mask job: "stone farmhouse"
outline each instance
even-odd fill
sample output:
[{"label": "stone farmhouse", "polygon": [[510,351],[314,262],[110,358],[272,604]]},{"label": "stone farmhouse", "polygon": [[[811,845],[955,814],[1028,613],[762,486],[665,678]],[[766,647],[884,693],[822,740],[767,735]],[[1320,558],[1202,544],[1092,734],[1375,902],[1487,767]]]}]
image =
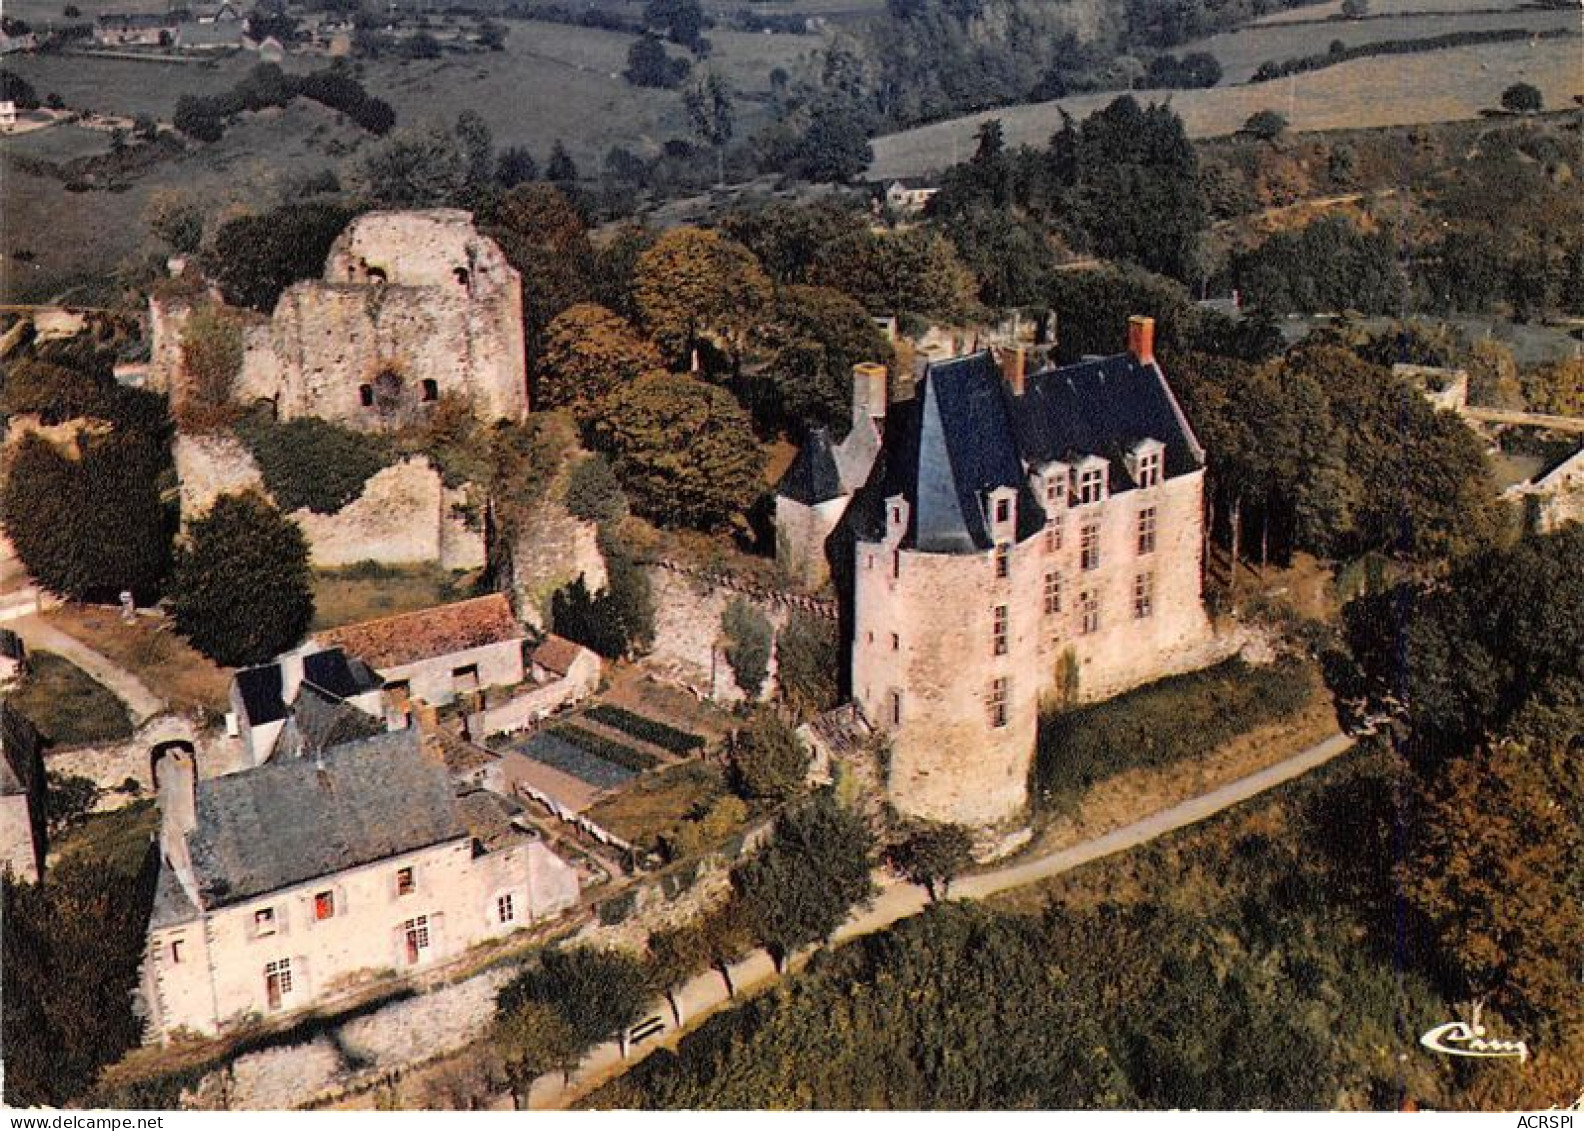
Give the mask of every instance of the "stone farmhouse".
[{"label": "stone farmhouse", "polygon": [[[244,328],[244,361],[232,397],[245,404],[268,403],[282,419],[312,415],[364,430],[383,430],[419,418],[448,393],[464,397],[482,420],[523,420],[528,410],[520,278],[494,241],[478,233],[468,212],[451,209],[368,213],[353,220],[332,245],[321,279],[296,282],[281,295],[269,319],[255,318]],[[180,397],[185,382],[181,344],[189,301],[155,296],[150,304],[152,341],[148,387]]]},{"label": "stone farmhouse", "polygon": [[[862,487],[851,494],[816,451],[814,472],[794,466],[777,502],[797,537],[778,545],[789,573],[810,572],[822,556],[850,574],[851,692],[866,721],[890,735],[889,794],[900,810],[927,818],[985,824],[1013,818],[1024,808],[1041,703],[1056,697],[1096,699],[1208,661],[1215,640],[1201,600],[1204,454],[1155,360],[1151,319],[1130,321],[1128,352],[1029,374],[1022,351],[982,352],[927,366],[913,398],[888,410],[879,454]],[[836,508],[843,508],[840,532],[820,538]]]},{"label": "stone farmhouse", "polygon": [[[254,767],[265,763],[287,748],[301,743],[301,729],[314,726],[314,714],[343,714],[335,708],[347,707],[384,727],[384,682],[380,675],[356,657],[349,657],[341,649],[311,647],[282,655],[270,663],[238,671],[232,679],[227,730],[240,740],[244,753],[243,764]],[[298,706],[303,708],[303,722],[298,721]],[[289,726],[296,734],[287,737]]]},{"label": "stone farmhouse", "polygon": [[320,647],[342,650],[378,670],[387,691],[397,703],[417,698],[438,707],[485,689],[519,684],[525,676],[524,646],[526,637],[503,594],[493,594],[468,600],[323,631],[314,637]]},{"label": "stone farmhouse", "polygon": [[269,1018],[313,1007],[365,982],[399,973],[417,972],[570,906],[578,899],[578,875],[522,823],[503,818],[499,806],[456,795],[447,766],[424,752],[416,727],[336,744],[314,756],[289,759],[199,782],[190,744],[168,742],[154,752],[154,772],[162,815],[159,867],[141,985],[151,1039],[165,1041],[184,1031],[210,1035],[248,1019]]}]

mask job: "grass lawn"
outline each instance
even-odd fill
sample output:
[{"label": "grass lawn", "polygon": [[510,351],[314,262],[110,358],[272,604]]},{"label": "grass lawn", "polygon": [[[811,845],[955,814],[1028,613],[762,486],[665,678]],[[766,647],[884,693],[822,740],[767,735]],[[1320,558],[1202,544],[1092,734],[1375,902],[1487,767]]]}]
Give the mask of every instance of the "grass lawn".
[{"label": "grass lawn", "polygon": [[694,761],[659,770],[637,779],[627,788],[600,802],[585,814],[592,821],[634,844],[649,845],[694,813],[705,808],[727,792],[721,770],[712,764]]},{"label": "grass lawn", "polygon": [[43,650],[29,654],[30,674],[17,690],[10,693],[10,702],[30,720],[54,747],[68,747],[120,740],[132,736],[133,727],[125,705],[115,694],[63,657]]},{"label": "grass lawn", "polygon": [[129,670],[176,711],[200,710],[221,713],[228,709],[230,670],[219,666],[191,647],[172,630],[142,617],[130,625],[123,621],[118,610],[95,606],[70,605],[48,615],[48,622]]},{"label": "grass lawn", "polygon": [[315,571],[314,585],[315,617],[312,628],[319,630],[404,613],[464,599],[471,595],[471,573],[454,574],[433,566],[389,567],[367,565]]},{"label": "grass lawn", "polygon": [[92,864],[131,878],[138,876],[153,836],[157,834],[161,822],[156,800],[148,798],[114,810],[90,815],[81,823],[64,832],[51,846],[51,867],[70,861]]}]

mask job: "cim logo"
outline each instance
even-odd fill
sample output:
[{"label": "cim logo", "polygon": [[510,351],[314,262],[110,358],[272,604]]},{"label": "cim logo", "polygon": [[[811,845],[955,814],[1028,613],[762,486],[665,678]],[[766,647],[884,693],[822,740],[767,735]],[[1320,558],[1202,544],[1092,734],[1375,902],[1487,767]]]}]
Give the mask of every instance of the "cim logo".
[{"label": "cim logo", "polygon": [[1516,1058],[1526,1062],[1529,1054],[1526,1042],[1487,1038],[1485,1027],[1478,1022],[1477,1016],[1473,1022],[1456,1021],[1438,1026],[1421,1035],[1420,1042],[1427,1049],[1448,1055],[1476,1058]]}]

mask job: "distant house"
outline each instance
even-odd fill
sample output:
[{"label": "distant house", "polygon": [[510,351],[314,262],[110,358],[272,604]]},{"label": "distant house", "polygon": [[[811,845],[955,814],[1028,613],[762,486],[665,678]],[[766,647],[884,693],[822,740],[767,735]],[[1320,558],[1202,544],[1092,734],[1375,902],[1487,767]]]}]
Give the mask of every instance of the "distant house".
[{"label": "distant house", "polygon": [[221,24],[230,23],[240,26],[243,22],[242,15],[238,8],[227,0],[216,3],[212,2],[195,4],[191,10],[192,19],[199,24]]},{"label": "distant house", "polygon": [[255,1018],[274,1018],[323,1004],[353,986],[422,970],[573,905],[579,897],[578,872],[548,848],[511,801],[486,795],[458,797],[446,765],[425,753],[415,726],[331,746],[312,758],[292,758],[199,782],[191,746],[173,742],[155,751],[154,772],[161,813],[160,860],[141,982],[151,1037],[164,1042],[182,1030],[209,1035]]},{"label": "distant house", "polygon": [[14,129],[18,122],[17,108],[13,100],[0,101],[0,129],[8,132]]},{"label": "distant house", "polygon": [[455,603],[341,627],[316,634],[320,647],[338,648],[381,673],[386,687],[399,698],[421,699],[438,707],[450,704],[460,695],[521,683],[524,677],[523,647],[525,635],[504,595],[494,594]]},{"label": "distant house", "polygon": [[46,776],[42,758],[43,740],[27,718],[4,701],[0,701],[0,870],[7,870],[17,879],[35,882],[43,875],[47,850],[46,823]]},{"label": "distant house", "polygon": [[[360,660],[332,647],[285,654],[271,663],[237,671],[230,689],[231,711],[227,718],[228,730],[242,741],[248,765],[259,766],[275,756],[278,748],[298,750],[302,744],[302,726],[318,726],[330,706],[344,707],[360,713],[383,728],[384,704],[382,677]],[[311,721],[294,725],[295,710],[301,701]],[[281,742],[291,723],[295,734]]]},{"label": "distant house", "polygon": [[179,29],[176,42],[180,47],[190,50],[224,50],[242,48],[244,40],[244,25],[238,18],[183,23]]},{"label": "distant house", "polygon": [[283,44],[275,36],[268,36],[257,44],[256,48],[261,62],[278,64],[284,61],[286,54]]},{"label": "distant house", "polygon": [[889,213],[899,216],[915,216],[921,214],[935,195],[939,192],[939,188],[914,181],[897,179],[886,185],[883,196],[885,208]]},{"label": "distant house", "polygon": [[167,46],[175,43],[179,27],[179,17],[172,13],[133,13],[129,14],[107,13],[100,16],[95,27],[94,41],[102,46]]}]

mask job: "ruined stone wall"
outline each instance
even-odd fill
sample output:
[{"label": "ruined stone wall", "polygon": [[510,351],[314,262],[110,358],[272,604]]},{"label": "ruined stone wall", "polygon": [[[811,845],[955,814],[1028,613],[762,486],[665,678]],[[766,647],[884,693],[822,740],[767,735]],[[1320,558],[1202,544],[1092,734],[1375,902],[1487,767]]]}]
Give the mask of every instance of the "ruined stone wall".
[{"label": "ruined stone wall", "polygon": [[[725,657],[722,615],[734,600],[745,600],[761,612],[778,635],[790,617],[790,605],[781,601],[769,600],[659,564],[646,565],[655,607],[654,646],[645,664],[660,675],[721,703],[734,704],[745,698]],[[761,694],[766,698],[775,694],[777,663],[772,653],[769,674]]]},{"label": "ruined stone wall", "polygon": [[812,507],[778,494],[776,498],[775,524],[776,536],[776,558],[778,566],[792,583],[811,591],[820,589],[830,580],[830,564],[826,555],[826,544],[846,510],[850,497],[833,499]]},{"label": "ruined stone wall", "polygon": [[[185,740],[193,743],[196,751],[199,777],[210,778],[234,772],[251,765],[239,739],[227,738],[219,729],[200,729],[191,718],[167,713],[151,719],[130,738],[124,741],[51,752],[47,761],[50,771],[69,776],[81,776],[93,780],[104,791],[95,811],[107,811],[122,807],[140,798],[153,796],[154,786],[149,763],[151,749],[158,743],[170,740]],[[116,792],[129,777],[141,787],[138,793]]]},{"label": "ruined stone wall", "polygon": [[179,484],[179,501],[183,525],[207,512],[220,495],[240,493],[251,489],[264,493],[262,473],[245,445],[229,433],[196,435],[178,432],[173,443],[173,457]]},{"label": "ruined stone wall", "polygon": [[573,582],[581,575],[592,594],[608,584],[605,563],[598,546],[598,531],[595,524],[571,515],[561,502],[547,499],[536,505],[522,517],[510,547],[512,600],[519,617],[525,624],[541,629],[548,627],[551,597],[556,591]]},{"label": "ruined stone wall", "polygon": [[[1060,538],[1048,538],[1043,530],[1011,549],[1007,578],[997,578],[993,552],[959,555],[894,551],[889,543],[857,544],[852,690],[867,719],[893,735],[889,788],[898,807],[921,816],[978,824],[1013,818],[1025,805],[1041,700],[1063,691],[1063,656],[1070,651],[1077,664],[1077,696],[1094,700],[1213,659],[1213,635],[1199,595],[1202,542],[1202,471],[1144,491],[1130,491],[1089,506],[1069,508],[1060,514]],[[1081,530],[1090,521],[1099,525],[1100,565],[1091,571],[1080,567]],[[1148,506],[1156,511],[1155,549],[1139,553],[1139,513]],[[1153,575],[1151,613],[1135,617],[1135,583],[1140,574]],[[995,726],[990,703],[995,680],[1005,680],[1006,723]],[[1099,629],[1083,631],[1082,598],[1088,592],[1099,599]],[[996,608],[1006,609],[1006,650],[995,652]],[[1056,578],[1061,607],[1046,611],[1046,576]]]}]

